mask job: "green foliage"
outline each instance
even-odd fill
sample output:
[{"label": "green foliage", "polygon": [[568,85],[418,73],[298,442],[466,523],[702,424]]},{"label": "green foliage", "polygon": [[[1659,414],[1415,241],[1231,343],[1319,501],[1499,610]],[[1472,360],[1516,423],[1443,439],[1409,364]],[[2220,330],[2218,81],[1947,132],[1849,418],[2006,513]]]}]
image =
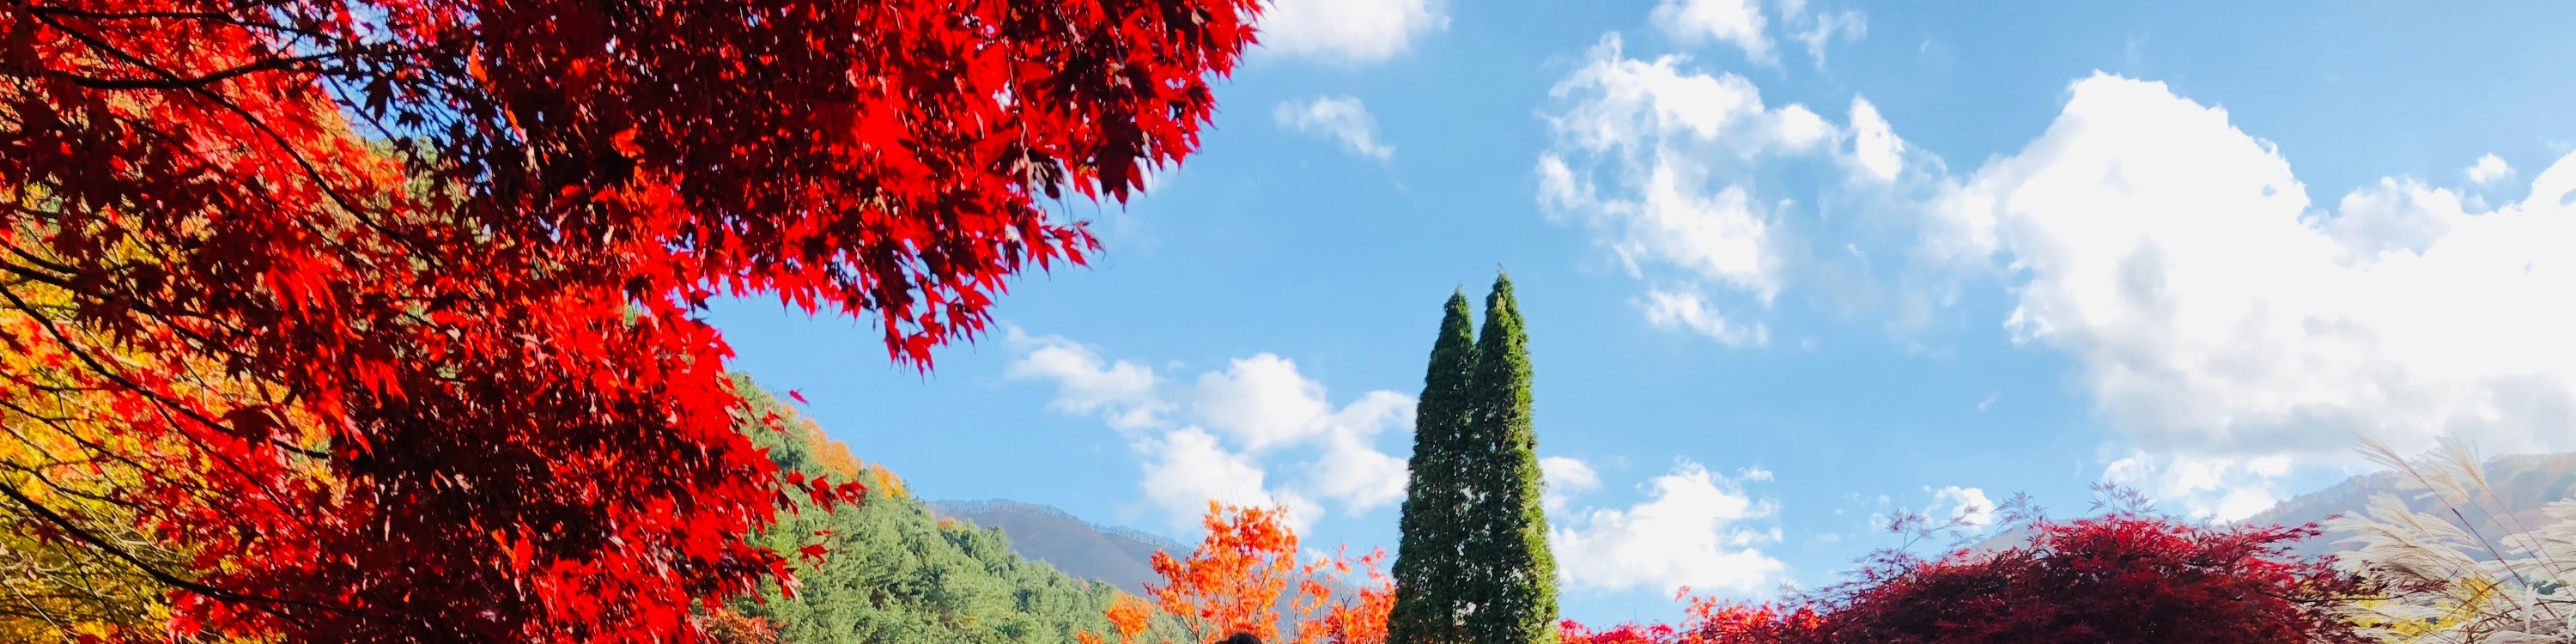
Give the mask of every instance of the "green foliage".
[{"label": "green foliage", "polygon": [[[798,585],[792,598],[771,587],[757,602],[739,602],[734,610],[768,620],[784,644],[1075,643],[1077,631],[1110,632],[1105,612],[1120,592],[1108,584],[1075,579],[1044,563],[1019,558],[1001,531],[980,529],[967,522],[938,520],[921,502],[872,479],[863,504],[826,513],[810,506],[761,537],[767,545],[788,553],[818,542],[828,549],[819,560],[799,558],[793,565]],[[815,434],[795,431],[796,423],[760,423],[768,413],[793,420],[793,412],[737,376],[750,412],[749,434],[784,469],[815,475],[842,476],[824,465],[835,445]]]},{"label": "green foliage", "polygon": [[1483,330],[1470,330],[1468,304],[1463,294],[1452,293],[1417,410],[1416,444],[1395,573],[1397,596],[1389,626],[1389,641],[1398,644],[1500,644],[1549,643],[1556,638],[1555,570],[1541,500],[1541,473],[1535,448],[1527,339],[1508,276],[1499,275],[1487,300]]},{"label": "green foliage", "polygon": [[1460,292],[1453,292],[1431,355],[1424,390],[1418,401],[1414,451],[1409,462],[1410,480],[1400,522],[1402,536],[1393,570],[1397,594],[1388,625],[1388,640],[1394,644],[1422,644],[1459,641],[1459,625],[1469,601],[1458,582],[1468,562],[1463,559],[1458,523],[1465,499],[1460,473],[1468,447],[1472,393],[1470,383],[1476,362],[1475,339],[1468,299]]},{"label": "green foliage", "polygon": [[1518,643],[1552,643],[1556,637],[1557,605],[1555,571],[1541,499],[1541,471],[1535,449],[1531,388],[1532,370],[1527,352],[1527,340],[1508,275],[1499,275],[1487,299],[1484,325],[1479,334],[1478,356],[1471,385],[1474,392],[1471,420],[1477,440],[1489,441],[1489,455],[1467,472],[1476,477],[1469,487],[1481,493],[1465,522],[1475,530],[1467,547],[1468,557],[1492,567],[1483,583],[1473,641],[1495,644]]}]

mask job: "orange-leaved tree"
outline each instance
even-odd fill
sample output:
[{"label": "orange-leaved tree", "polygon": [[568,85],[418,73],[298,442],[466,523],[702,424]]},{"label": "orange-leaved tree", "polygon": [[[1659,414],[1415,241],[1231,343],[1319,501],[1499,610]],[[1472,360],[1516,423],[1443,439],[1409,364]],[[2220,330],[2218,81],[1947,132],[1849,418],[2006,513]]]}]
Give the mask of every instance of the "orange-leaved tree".
[{"label": "orange-leaved tree", "polygon": [[[1123,200],[1143,185],[1143,171],[1191,154],[1215,107],[1210,85],[1250,45],[1256,0],[882,1],[22,0],[0,6],[0,307],[0,352],[37,359],[0,362],[0,402],[14,430],[57,421],[97,428],[103,437],[30,462],[116,462],[131,466],[87,493],[120,513],[84,513],[25,477],[0,479],[0,495],[26,534],[122,563],[169,592],[172,631],[334,642],[664,642],[701,636],[690,611],[785,576],[784,557],[745,540],[802,498],[854,499],[854,488],[781,473],[735,430],[741,400],[723,373],[730,349],[703,317],[712,298],[749,295],[876,320],[893,358],[926,367],[931,347],[984,329],[992,299],[1023,269],[1077,263],[1097,244],[1081,224],[1051,219],[1039,204],[1068,194]],[[139,555],[128,532],[184,561]],[[85,402],[52,408],[48,397],[69,393]]]},{"label": "orange-leaved tree", "polygon": [[[135,506],[156,501],[135,493],[160,472],[192,472],[194,450],[170,437],[123,431],[102,419],[114,417],[117,398],[85,385],[78,356],[56,343],[25,342],[0,352],[0,431],[0,524],[12,527],[0,532],[0,642],[92,639],[108,641],[160,639],[173,607],[166,590],[194,583],[186,569],[189,553],[157,540],[155,527],[139,523]],[[100,348],[90,358],[130,367],[153,365],[173,357],[118,348],[93,331],[60,325],[72,316],[70,291],[41,283],[7,283],[24,308],[0,307],[0,341],[48,328],[60,329],[62,341],[90,343]],[[202,403],[257,401],[259,392],[224,376],[216,365],[196,364],[173,370],[165,390],[175,398]],[[173,493],[204,494],[202,480],[166,480]],[[319,482],[315,468],[306,469],[303,483]]]},{"label": "orange-leaved tree", "polygon": [[[1139,644],[1156,612],[1176,620],[1191,644],[1214,642],[1239,633],[1248,633],[1265,642],[1300,644],[1383,644],[1387,618],[1393,604],[1391,581],[1379,567],[1383,551],[1353,558],[1341,551],[1300,562],[1299,538],[1285,523],[1284,508],[1235,508],[1212,501],[1202,523],[1208,532],[1196,550],[1183,559],[1157,552],[1151,564],[1164,583],[1147,585],[1154,602],[1122,599],[1107,612],[1121,644]],[[1088,644],[1104,641],[1099,636],[1082,632],[1081,639]],[[1289,627],[1284,639],[1279,629]]]},{"label": "orange-leaved tree", "polygon": [[[1294,603],[1294,612],[1303,618],[1288,641],[1303,644],[1381,644],[1386,641],[1388,618],[1395,601],[1392,580],[1380,566],[1386,556],[1382,549],[1354,558],[1348,556],[1347,550],[1337,549],[1333,555],[1312,560],[1303,572],[1299,587],[1300,595]],[[1344,589],[1347,593],[1335,593],[1337,587]],[[1354,581],[1353,574],[1362,575]]]}]

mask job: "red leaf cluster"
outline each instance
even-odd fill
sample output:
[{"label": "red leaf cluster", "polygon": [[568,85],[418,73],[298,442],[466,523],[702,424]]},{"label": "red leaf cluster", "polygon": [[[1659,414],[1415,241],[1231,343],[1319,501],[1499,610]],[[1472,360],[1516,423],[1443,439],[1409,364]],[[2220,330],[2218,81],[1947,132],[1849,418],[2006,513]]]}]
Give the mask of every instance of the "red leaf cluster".
[{"label": "red leaf cluster", "polygon": [[[0,398],[73,392],[109,399],[103,425],[176,457],[141,463],[146,479],[118,493],[162,539],[195,554],[194,567],[164,575],[178,590],[173,628],[316,641],[662,641],[696,636],[689,608],[785,575],[782,557],[743,541],[798,497],[853,499],[854,485],[809,481],[794,495],[735,428],[739,400],[722,371],[729,349],[699,315],[714,296],[768,294],[797,307],[876,315],[892,355],[927,368],[930,346],[980,331],[1007,276],[1081,260],[1096,244],[1080,225],[1050,222],[1038,202],[1070,191],[1124,200],[1149,168],[1190,154],[1214,107],[1208,82],[1229,71],[1251,39],[1252,0],[1010,0],[505,2],[446,0],[39,0],[0,5],[0,224],[0,342],[31,360],[0,367]],[[100,443],[74,458],[122,459],[142,448]]]}]

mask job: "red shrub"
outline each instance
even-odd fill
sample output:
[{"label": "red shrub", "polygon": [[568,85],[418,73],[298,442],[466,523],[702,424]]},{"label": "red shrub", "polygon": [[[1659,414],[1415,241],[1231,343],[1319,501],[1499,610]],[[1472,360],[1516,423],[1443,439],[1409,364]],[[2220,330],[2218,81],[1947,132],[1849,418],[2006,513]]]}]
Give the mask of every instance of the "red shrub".
[{"label": "red shrub", "polygon": [[2287,544],[2318,534],[2316,527],[2203,527],[2142,514],[2122,513],[2061,524],[2040,522],[2030,545],[1993,553],[1955,552],[1933,562],[1899,555],[1879,558],[1854,581],[1796,601],[1805,605],[1794,609],[1693,599],[1689,619],[1682,627],[1625,625],[1597,633],[1569,620],[1560,631],[1565,644],[1946,644],[2064,642],[2166,644],[2365,642],[2331,612],[2336,604],[2374,591],[2361,578],[2335,571],[2326,561],[2300,560],[2285,554]]}]

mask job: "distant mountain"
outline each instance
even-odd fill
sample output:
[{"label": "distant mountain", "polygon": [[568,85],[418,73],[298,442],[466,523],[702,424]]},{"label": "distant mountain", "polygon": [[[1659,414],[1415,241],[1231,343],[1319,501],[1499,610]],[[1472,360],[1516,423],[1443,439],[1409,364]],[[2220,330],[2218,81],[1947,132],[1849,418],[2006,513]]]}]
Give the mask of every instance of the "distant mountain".
[{"label": "distant mountain", "polygon": [[[2481,533],[2493,537],[2519,533],[2542,524],[2541,507],[2551,502],[2568,498],[2576,484],[2576,452],[2540,455],[2514,455],[2489,458],[2484,465],[2484,474],[2495,492],[2493,500],[2481,497],[2464,515]],[[2421,490],[2403,489],[2399,472],[2384,471],[2351,478],[2327,489],[2291,498],[2245,520],[2251,524],[2300,525],[2360,511],[2372,495],[2392,493],[2414,510],[2447,517],[2436,499],[2422,496]],[[2329,533],[2300,544],[2294,551],[2302,556],[2355,550],[2356,544],[2340,543],[2348,534]]]},{"label": "distant mountain", "polygon": [[1191,549],[1172,540],[1129,528],[1091,524],[1051,506],[996,499],[975,501],[931,501],[930,508],[936,517],[967,520],[981,527],[1000,529],[1010,539],[1012,548],[1019,556],[1048,563],[1072,576],[1106,582],[1132,594],[1143,595],[1146,582],[1161,580],[1152,572],[1149,561],[1157,551],[1170,551],[1176,556],[1186,556]]},{"label": "distant mountain", "polygon": [[[744,396],[741,431],[783,471],[867,483],[864,500],[826,510],[808,502],[750,540],[778,553],[798,553],[807,546],[823,546],[819,555],[789,555],[786,561],[798,581],[791,596],[780,586],[764,585],[760,596],[739,598],[726,607],[739,615],[762,619],[775,631],[769,641],[799,644],[1076,644],[1084,633],[1107,633],[1113,628],[1106,615],[1121,593],[1114,585],[1085,579],[1015,553],[1008,536],[971,522],[940,519],[888,470],[859,460],[791,407],[764,392],[748,378],[737,376],[736,390]],[[1147,641],[1169,641],[1179,634],[1177,622],[1159,619],[1148,625]],[[781,422],[751,421],[774,416]]]},{"label": "distant mountain", "polygon": [[[2482,497],[2464,514],[2483,535],[2498,537],[2522,532],[2542,524],[2541,508],[2548,503],[2569,498],[2576,489],[2576,453],[2501,456],[2487,459],[2483,472],[2496,493],[2493,500]],[[2420,495],[2422,491],[2401,486],[2401,472],[2384,471],[2357,476],[2322,490],[2290,498],[2246,519],[2243,523],[2255,525],[2299,525],[2324,522],[2327,518],[2359,512],[2375,494],[2394,494],[2414,510],[2448,518],[2435,499]],[[2357,550],[2357,544],[2342,543],[2351,534],[2330,532],[2296,544],[2290,552],[2305,557]],[[2030,531],[2017,527],[1983,539],[1969,548],[1983,552],[2018,546],[2029,541]]]}]

